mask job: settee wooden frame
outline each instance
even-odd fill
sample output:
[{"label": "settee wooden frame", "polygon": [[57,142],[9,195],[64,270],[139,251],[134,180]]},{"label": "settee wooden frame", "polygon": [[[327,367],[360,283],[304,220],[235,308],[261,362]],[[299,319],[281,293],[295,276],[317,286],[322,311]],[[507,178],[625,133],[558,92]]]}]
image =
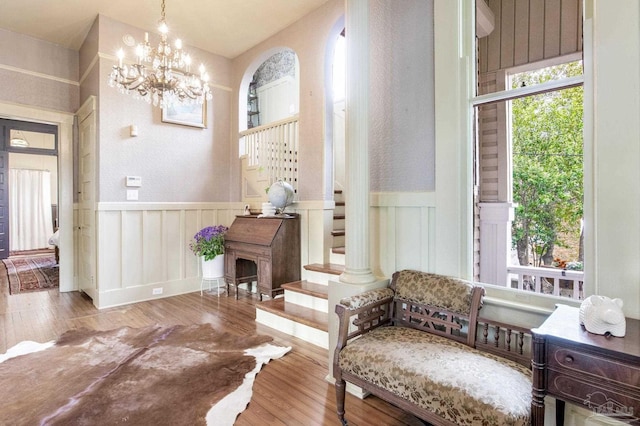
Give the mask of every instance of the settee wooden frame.
[{"label": "settee wooden frame", "polygon": [[[457,341],[474,348],[506,358],[525,366],[531,369],[531,333],[529,329],[506,323],[478,317],[485,290],[479,286],[474,286],[472,291],[470,315],[466,316],[436,307],[400,299],[395,296],[388,296],[354,309],[340,304],[336,305],[335,311],[339,319],[338,337],[333,359],[333,372],[335,383],[338,417],[343,425],[348,425],[345,416],[345,400],[346,382],[351,383],[376,396],[391,403],[423,420],[435,425],[455,426],[455,424],[382,388],[346,371],[342,371],[339,365],[339,357],[341,350],[353,339],[382,326],[400,326],[409,327]],[[393,275],[390,287],[394,290],[399,271]]]}]

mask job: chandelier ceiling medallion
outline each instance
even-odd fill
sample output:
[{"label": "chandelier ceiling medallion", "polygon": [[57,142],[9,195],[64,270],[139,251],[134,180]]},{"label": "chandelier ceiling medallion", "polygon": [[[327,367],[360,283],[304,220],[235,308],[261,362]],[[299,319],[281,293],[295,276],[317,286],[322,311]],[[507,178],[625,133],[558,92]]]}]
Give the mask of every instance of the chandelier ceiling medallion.
[{"label": "chandelier ceiling medallion", "polygon": [[168,28],[165,19],[165,0],[161,1],[161,16],[158,29],[162,37],[156,49],[150,46],[148,33],[145,33],[145,42],[137,45],[135,52],[138,61],[129,65],[123,64],[124,52],[121,48],[117,53],[118,64],[114,66],[109,78],[109,86],[118,88],[121,93],[133,94],[134,98],[140,98],[161,108],[166,108],[175,103],[192,104],[201,104],[213,98],[208,84],[209,78],[203,64],[199,68],[199,75],[191,73],[191,57],[182,50],[182,40],[176,39],[173,47],[167,41]]}]

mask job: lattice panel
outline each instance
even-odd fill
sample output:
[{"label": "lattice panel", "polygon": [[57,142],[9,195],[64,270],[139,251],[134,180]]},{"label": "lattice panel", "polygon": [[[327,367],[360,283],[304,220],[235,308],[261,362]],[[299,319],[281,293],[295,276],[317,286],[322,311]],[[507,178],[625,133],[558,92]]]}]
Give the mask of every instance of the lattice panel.
[{"label": "lattice panel", "polygon": [[361,313],[351,322],[357,331],[350,333],[349,338],[361,334],[365,331],[377,325],[389,322],[390,318],[389,308],[391,304],[384,304],[380,305],[374,305],[369,309]]},{"label": "lattice panel", "polygon": [[292,185],[296,194],[298,187],[298,116],[252,129],[241,133],[244,138],[245,152],[248,158],[248,166],[259,166],[268,178],[269,184],[281,179]]},{"label": "lattice panel", "polygon": [[419,329],[426,330],[433,333],[453,338],[460,341],[466,341],[466,335],[468,327],[468,323],[466,319],[462,318],[458,315],[447,311],[429,306],[399,300],[395,300],[395,321]]}]

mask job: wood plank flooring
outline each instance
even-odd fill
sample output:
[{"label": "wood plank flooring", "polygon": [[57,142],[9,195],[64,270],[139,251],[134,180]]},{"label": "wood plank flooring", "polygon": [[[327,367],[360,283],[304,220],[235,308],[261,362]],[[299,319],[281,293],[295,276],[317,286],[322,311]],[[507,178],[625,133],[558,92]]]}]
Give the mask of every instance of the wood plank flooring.
[{"label": "wood plank flooring", "polygon": [[[222,295],[194,293],[101,310],[94,308],[89,298],[79,292],[61,293],[56,290],[14,295],[9,295],[6,270],[0,261],[0,354],[24,339],[42,342],[52,340],[68,329],[82,327],[104,330],[125,326],[140,327],[156,324],[172,325],[180,324],[210,323],[219,329],[239,334],[267,334],[273,336],[275,343],[292,347],[292,351],[279,360],[274,361],[264,367],[256,378],[253,396],[248,408],[237,418],[236,425],[305,425],[339,425],[336,412],[334,387],[326,380],[328,373],[328,354],[325,350],[255,322],[255,305],[257,298],[241,292],[239,300]],[[347,393],[346,416],[350,426],[371,425],[423,425],[416,418],[373,396],[361,400]]]}]

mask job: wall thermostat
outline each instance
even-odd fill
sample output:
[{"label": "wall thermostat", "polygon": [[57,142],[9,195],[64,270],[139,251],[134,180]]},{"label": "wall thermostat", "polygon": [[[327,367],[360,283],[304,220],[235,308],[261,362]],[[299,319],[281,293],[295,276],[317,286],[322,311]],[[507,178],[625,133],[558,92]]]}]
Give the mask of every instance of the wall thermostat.
[{"label": "wall thermostat", "polygon": [[129,187],[141,187],[141,177],[139,176],[126,176],[126,186]]}]

